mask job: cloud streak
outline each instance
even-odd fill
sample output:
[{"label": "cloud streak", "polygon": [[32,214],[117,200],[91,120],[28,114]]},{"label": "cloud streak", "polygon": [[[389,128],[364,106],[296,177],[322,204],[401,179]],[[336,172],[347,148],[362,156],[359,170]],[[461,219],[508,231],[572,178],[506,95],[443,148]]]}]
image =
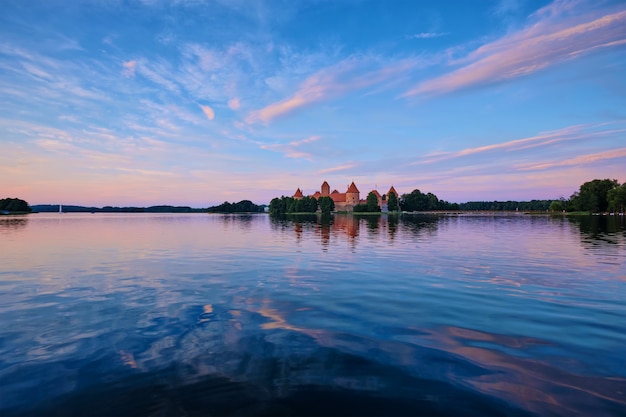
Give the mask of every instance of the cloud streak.
[{"label": "cloud streak", "polygon": [[520,165],[517,169],[524,171],[528,171],[545,170],[560,167],[584,165],[607,160],[615,159],[626,158],[626,148],[619,148],[601,152],[583,155],[559,161],[538,163]]},{"label": "cloud streak", "polygon": [[543,132],[537,135],[525,138],[482,146],[464,149],[456,152],[440,152],[426,156],[424,160],[413,164],[432,163],[439,162],[444,160],[464,157],[477,154],[495,151],[510,151],[525,150],[533,148],[554,145],[565,141],[584,140],[626,132],[626,129],[593,130],[603,125],[591,124],[586,125],[576,125],[567,127],[553,131]]},{"label": "cloud streak", "polygon": [[473,86],[489,84],[528,75],[553,65],[599,49],[626,44],[626,11],[609,12],[600,16],[593,12],[588,12],[580,16],[571,17],[572,2],[557,2],[537,12],[533,17],[537,21],[522,30],[480,47],[458,63],[466,65],[452,72],[436,78],[425,81],[405,93],[404,97],[428,94],[443,94]]},{"label": "cloud streak", "polygon": [[322,101],[333,99],[349,92],[365,88],[391,79],[399,74],[403,74],[416,65],[416,60],[403,60],[392,66],[378,67],[373,59],[350,57],[335,65],[323,69],[308,77],[300,86],[294,94],[289,97],[269,105],[259,110],[253,111],[246,117],[246,122],[250,124],[261,123],[268,123],[280,117]]},{"label": "cloud streak", "polygon": [[269,150],[283,153],[286,157],[291,158],[299,158],[303,159],[312,160],[312,156],[311,153],[302,150],[301,147],[317,141],[321,138],[318,136],[313,136],[300,140],[292,141],[287,144],[282,144],[260,145],[261,149]]},{"label": "cloud streak", "polygon": [[450,33],[446,32],[420,32],[422,33],[418,33],[411,35],[407,36],[408,39],[426,39],[435,38],[439,37],[446,36]]}]

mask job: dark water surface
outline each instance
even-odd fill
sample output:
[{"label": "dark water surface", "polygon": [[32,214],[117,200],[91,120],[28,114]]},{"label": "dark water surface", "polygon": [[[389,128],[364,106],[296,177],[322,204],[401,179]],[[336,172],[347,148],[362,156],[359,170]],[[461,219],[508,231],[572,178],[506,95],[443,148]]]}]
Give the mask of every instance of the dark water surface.
[{"label": "dark water surface", "polygon": [[265,215],[252,216],[128,214],[51,214],[0,218],[0,415],[152,415],[156,416],[265,415],[475,415],[626,416],[626,229],[624,216],[569,218],[541,216],[357,217],[338,215],[330,220],[302,217],[274,221]]}]

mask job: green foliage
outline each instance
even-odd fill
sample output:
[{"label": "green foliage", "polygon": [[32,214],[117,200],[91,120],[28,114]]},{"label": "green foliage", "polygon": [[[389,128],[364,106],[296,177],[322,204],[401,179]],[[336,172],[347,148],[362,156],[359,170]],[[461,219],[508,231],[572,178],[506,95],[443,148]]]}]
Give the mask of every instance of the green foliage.
[{"label": "green foliage", "polygon": [[317,210],[318,201],[313,197],[305,197],[297,200],[292,197],[287,197],[283,196],[281,197],[272,199],[269,206],[269,213],[274,216],[287,214],[290,213],[315,213]]},{"label": "green foliage", "polygon": [[564,210],[565,210],[566,205],[564,202],[564,201],[559,200],[555,200],[550,203],[549,210],[552,211],[556,211],[561,212]]},{"label": "green foliage", "polygon": [[409,194],[404,194],[401,199],[400,204],[401,209],[405,211],[427,211],[443,209],[437,196],[431,193],[424,194],[419,189],[415,189]]},{"label": "green foliage", "polygon": [[457,209],[467,211],[517,211],[515,210],[524,211],[547,211],[554,200],[532,200],[530,201],[476,201],[457,204]]},{"label": "green foliage", "polygon": [[608,205],[608,210],[614,212],[624,212],[626,208],[626,182],[620,186],[612,189],[608,191],[607,195]]},{"label": "green foliage", "polygon": [[367,197],[366,200],[367,211],[370,212],[379,212],[382,210],[381,209],[378,204],[378,199],[376,195],[372,192],[370,192]]},{"label": "green foliage", "polygon": [[264,212],[264,207],[255,204],[249,200],[243,200],[239,202],[233,203],[225,202],[217,206],[208,207],[207,211],[213,213],[251,213]]},{"label": "green foliage", "polygon": [[331,197],[326,196],[322,196],[318,198],[317,202],[319,206],[320,210],[323,214],[327,214],[335,210],[335,206],[334,202]]},{"label": "green foliage", "polygon": [[0,212],[31,212],[32,210],[28,203],[26,201],[16,198],[5,198],[0,200]]},{"label": "green foliage", "polygon": [[391,192],[388,197],[388,203],[387,203],[389,212],[390,211],[397,211],[399,208],[397,195],[393,192]]},{"label": "green foliage", "polygon": [[366,204],[358,204],[353,207],[353,212],[368,212],[368,205]]},{"label": "green foliage", "polygon": [[603,212],[607,211],[609,205],[608,196],[609,191],[619,186],[618,180],[602,179],[604,180],[595,179],[581,185],[579,191],[570,197],[572,210],[577,211]]}]

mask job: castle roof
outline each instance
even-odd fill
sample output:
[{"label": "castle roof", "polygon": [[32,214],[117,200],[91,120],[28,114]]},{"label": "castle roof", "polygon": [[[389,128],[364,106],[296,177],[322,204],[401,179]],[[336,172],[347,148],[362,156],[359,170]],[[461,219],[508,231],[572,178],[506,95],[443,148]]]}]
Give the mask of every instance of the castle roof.
[{"label": "castle roof", "polygon": [[325,181],[322,183],[322,187],[327,186],[325,187],[329,187],[329,185],[327,181]]},{"label": "castle roof", "polygon": [[359,191],[353,181],[346,192],[347,193],[359,193]]},{"label": "castle roof", "polygon": [[396,196],[397,198],[399,195],[395,189],[392,185],[387,194],[388,196],[390,193],[394,193]]},{"label": "castle roof", "polygon": [[293,197],[303,197],[303,195],[302,191],[298,188]]},{"label": "castle roof", "polygon": [[330,196],[331,199],[336,203],[345,203],[346,201],[346,194],[344,193],[333,192]]},{"label": "castle roof", "polygon": [[381,195],[378,191],[374,189],[375,190],[370,191],[373,193],[378,197],[381,197]]},{"label": "castle roof", "polygon": [[338,190],[334,189],[336,190],[333,190],[331,194],[338,194],[339,193]]}]

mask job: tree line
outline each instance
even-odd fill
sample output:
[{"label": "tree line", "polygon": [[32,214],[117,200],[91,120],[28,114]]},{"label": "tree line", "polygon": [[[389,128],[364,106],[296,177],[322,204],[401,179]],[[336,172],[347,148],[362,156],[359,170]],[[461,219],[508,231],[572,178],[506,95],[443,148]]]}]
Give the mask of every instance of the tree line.
[{"label": "tree line", "polygon": [[256,213],[265,211],[265,205],[255,205],[252,201],[248,200],[243,200],[236,203],[235,202],[231,203],[227,202],[227,201],[217,206],[209,207],[206,211],[213,213]]},{"label": "tree line", "polygon": [[18,198],[5,198],[0,200],[0,213],[30,213],[32,210],[27,202]]},{"label": "tree line", "polygon": [[594,180],[586,182],[580,186],[578,191],[573,193],[569,199],[562,198],[551,203],[549,209],[553,211],[580,212],[602,213],[607,212],[624,212],[626,208],[626,183],[620,185],[618,181],[614,179],[594,179]]},{"label": "tree line", "polygon": [[[121,207],[113,206],[105,206],[101,208],[71,205],[62,205],[62,211],[68,213],[163,213],[251,213],[264,212],[265,206],[255,204],[249,200],[243,200],[236,203],[225,202],[219,205],[206,208],[192,208],[188,206],[181,206],[161,205],[145,207],[125,206]],[[45,205],[37,205],[33,206],[33,210],[37,212],[59,212],[59,204],[47,204]]]},{"label": "tree line", "polygon": [[[403,194],[399,199],[393,192],[388,196],[382,195],[383,202],[387,202],[388,210],[392,212],[398,210],[411,212],[417,211],[556,211],[601,213],[602,212],[624,212],[626,208],[626,183],[620,185],[617,180],[603,179],[596,179],[585,183],[568,199],[562,198],[558,200],[502,201],[472,201],[461,203],[452,203],[440,199],[434,194],[430,192],[424,193],[418,189],[414,189],[411,193]],[[271,214],[279,214],[303,212],[315,212],[319,209],[324,212],[334,211],[334,204],[329,197],[320,197],[319,202],[312,197],[305,197],[300,200],[285,196],[271,200],[269,210]],[[364,202],[353,207],[353,212],[380,212],[381,208],[378,204],[377,196],[371,191]],[[322,202],[324,198],[328,198],[329,202]]]},{"label": "tree line", "polygon": [[281,196],[280,198],[276,197],[271,200],[269,206],[269,211],[270,215],[280,215],[292,213],[315,213],[319,210],[322,214],[327,214],[335,210],[335,204],[331,197],[326,196],[322,196],[317,199],[313,197],[306,196],[300,199],[296,199],[292,197]]}]

